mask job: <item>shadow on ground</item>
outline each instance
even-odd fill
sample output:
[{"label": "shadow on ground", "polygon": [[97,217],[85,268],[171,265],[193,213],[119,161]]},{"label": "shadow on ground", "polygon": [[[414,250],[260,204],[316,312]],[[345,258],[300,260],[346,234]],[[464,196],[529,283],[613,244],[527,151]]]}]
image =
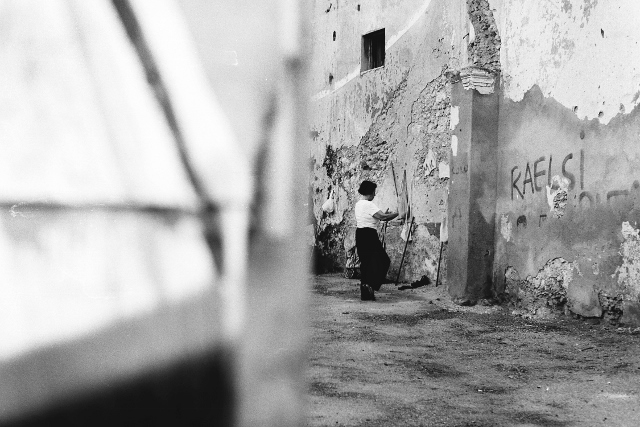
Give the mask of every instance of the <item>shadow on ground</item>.
[{"label": "shadow on ground", "polygon": [[589,324],[570,318],[561,318],[554,321],[533,321],[514,316],[508,309],[500,307],[458,307],[451,303],[444,289],[430,286],[400,291],[392,284],[384,284],[375,302],[359,301],[358,282],[334,274],[313,277],[312,310],[312,334],[309,364],[309,426],[636,426],[640,415],[640,336],[627,333],[607,324]]}]

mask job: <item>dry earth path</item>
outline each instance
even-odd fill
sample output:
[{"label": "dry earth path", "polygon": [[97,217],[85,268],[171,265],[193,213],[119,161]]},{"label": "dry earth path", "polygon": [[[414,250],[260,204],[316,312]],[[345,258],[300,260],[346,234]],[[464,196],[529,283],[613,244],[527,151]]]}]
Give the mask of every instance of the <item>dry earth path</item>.
[{"label": "dry earth path", "polygon": [[308,374],[309,388],[309,426],[640,426],[640,334],[635,331],[601,323],[562,317],[553,321],[537,321],[515,316],[508,309],[500,307],[459,307],[451,303],[444,289],[431,286],[401,291],[392,284],[385,284],[374,302],[359,301],[358,282],[335,275],[314,276],[311,300],[311,339]]}]

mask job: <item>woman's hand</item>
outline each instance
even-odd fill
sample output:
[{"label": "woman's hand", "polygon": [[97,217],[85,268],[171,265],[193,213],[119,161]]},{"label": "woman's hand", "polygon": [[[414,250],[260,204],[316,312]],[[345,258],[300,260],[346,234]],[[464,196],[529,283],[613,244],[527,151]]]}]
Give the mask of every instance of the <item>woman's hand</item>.
[{"label": "woman's hand", "polygon": [[389,209],[387,209],[386,212],[379,211],[374,214],[373,217],[379,220],[384,221],[388,221],[393,219],[397,217],[398,216],[398,212],[389,212]]}]

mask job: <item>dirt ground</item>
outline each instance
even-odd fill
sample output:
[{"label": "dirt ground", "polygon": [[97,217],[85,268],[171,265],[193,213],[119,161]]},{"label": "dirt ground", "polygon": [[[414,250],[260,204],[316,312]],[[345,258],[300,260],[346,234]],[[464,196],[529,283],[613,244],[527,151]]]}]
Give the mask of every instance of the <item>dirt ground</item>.
[{"label": "dirt ground", "polygon": [[596,321],[577,320],[564,316],[552,321],[536,321],[513,315],[510,309],[503,307],[460,307],[451,303],[444,288],[430,286],[400,291],[392,284],[384,284],[375,302],[359,301],[358,281],[346,279],[338,275],[314,276],[311,300],[311,341],[308,372],[309,394],[308,426],[634,426],[640,426],[640,335],[637,330],[626,329]]}]

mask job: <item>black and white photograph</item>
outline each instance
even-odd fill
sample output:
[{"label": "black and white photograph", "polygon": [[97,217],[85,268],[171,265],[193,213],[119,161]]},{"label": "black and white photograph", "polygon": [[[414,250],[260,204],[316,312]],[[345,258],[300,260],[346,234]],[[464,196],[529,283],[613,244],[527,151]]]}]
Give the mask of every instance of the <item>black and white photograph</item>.
[{"label": "black and white photograph", "polygon": [[148,427],[163,426],[278,427],[640,427],[640,0],[0,0],[0,427]]}]

